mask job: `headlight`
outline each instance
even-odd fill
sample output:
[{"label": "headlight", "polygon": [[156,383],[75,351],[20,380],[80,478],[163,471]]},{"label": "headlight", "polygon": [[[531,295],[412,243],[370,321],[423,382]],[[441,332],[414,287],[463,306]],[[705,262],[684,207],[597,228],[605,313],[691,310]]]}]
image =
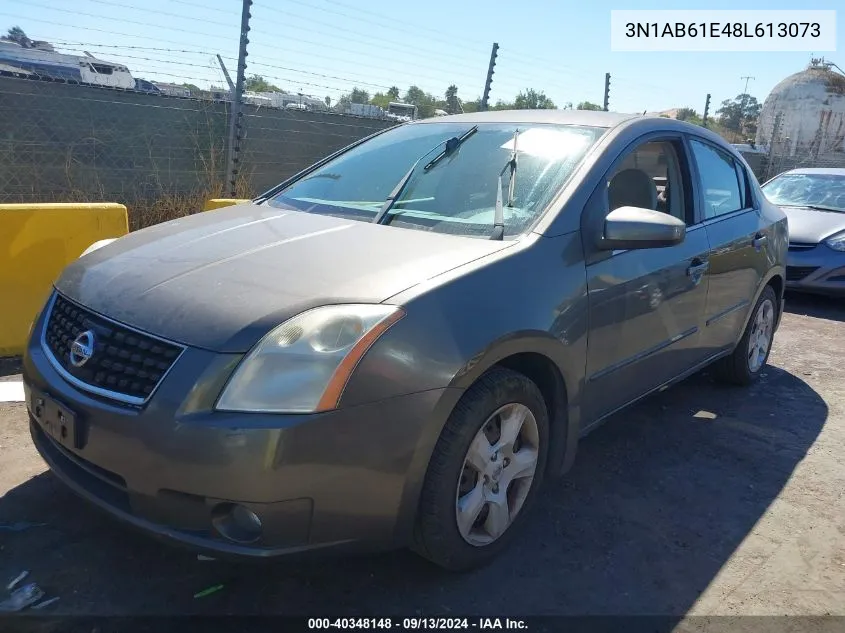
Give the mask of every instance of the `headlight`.
[{"label": "headlight", "polygon": [[825,244],[834,250],[842,252],[845,252],[845,231],[833,235],[825,240]]},{"label": "headlight", "polygon": [[394,323],[405,314],[398,306],[357,304],[324,306],[307,311],[288,320],[265,336],[243,359],[223,390],[216,407],[219,411],[298,413],[323,411],[335,408],[352,371],[369,347]]}]

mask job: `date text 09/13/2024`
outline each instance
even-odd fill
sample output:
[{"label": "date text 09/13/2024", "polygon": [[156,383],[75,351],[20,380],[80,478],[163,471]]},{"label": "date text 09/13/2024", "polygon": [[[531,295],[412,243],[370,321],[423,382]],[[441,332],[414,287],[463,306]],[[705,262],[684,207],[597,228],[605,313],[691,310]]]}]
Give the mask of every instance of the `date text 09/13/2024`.
[{"label": "date text 09/13/2024", "polygon": [[646,23],[628,22],[625,26],[625,37],[630,38],[719,38],[723,37],[744,38],[758,38],[771,37],[788,38],[821,37],[821,25],[817,22],[773,22],[752,24],[743,22],[702,22],[698,23],[668,22],[662,24],[657,22]]},{"label": "date text 09/13/2024", "polygon": [[358,630],[399,630],[404,631],[423,630],[523,630],[528,628],[524,619],[498,618],[425,617],[419,616],[399,619],[389,618],[308,618],[307,626],[308,630],[328,630],[335,629]]}]

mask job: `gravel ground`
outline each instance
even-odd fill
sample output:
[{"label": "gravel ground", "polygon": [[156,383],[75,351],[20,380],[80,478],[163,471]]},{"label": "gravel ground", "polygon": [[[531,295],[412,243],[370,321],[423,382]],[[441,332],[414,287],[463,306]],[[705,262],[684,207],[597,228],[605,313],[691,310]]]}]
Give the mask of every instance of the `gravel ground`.
[{"label": "gravel ground", "polygon": [[[513,616],[535,614],[845,615],[845,372],[845,302],[792,296],[764,378],[751,389],[724,388],[702,373],[614,418],[581,442],[576,465],[566,478],[548,487],[521,540],[492,566],[466,575],[449,575],[405,552],[371,557],[303,563],[243,564],[198,561],[192,553],[164,545],[128,529],[80,501],[49,474],[30,443],[23,403],[0,404],[0,525],[24,521],[46,524],[20,532],[0,531],[0,582],[26,569],[49,595],[62,598],[44,612],[72,615],[209,614],[352,614],[389,615],[482,613]],[[203,599],[192,598],[198,590],[221,583],[225,589]],[[18,368],[0,361],[0,374],[11,380]]]}]

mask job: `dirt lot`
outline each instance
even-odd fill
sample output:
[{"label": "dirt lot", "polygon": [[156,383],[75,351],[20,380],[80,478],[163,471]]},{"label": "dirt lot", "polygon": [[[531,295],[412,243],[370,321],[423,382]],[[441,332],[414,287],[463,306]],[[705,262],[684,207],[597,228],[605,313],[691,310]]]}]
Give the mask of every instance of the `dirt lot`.
[{"label": "dirt lot", "polygon": [[[26,569],[59,602],[45,610],[56,614],[274,613],[285,614],[363,613],[385,615],[477,613],[512,616],[534,614],[845,614],[845,303],[789,296],[789,308],[762,381],[750,390],[722,388],[700,374],[616,417],[582,442],[576,465],[566,479],[549,487],[521,542],[492,566],[465,576],[444,574],[408,553],[338,561],[264,565],[197,561],[194,554],[159,544],[120,525],[81,502],[52,477],[30,444],[23,403],[0,405],[0,525],[24,521],[47,524],[20,532],[0,531],[0,582]],[[222,582],[224,591],[196,600],[196,591]]]}]

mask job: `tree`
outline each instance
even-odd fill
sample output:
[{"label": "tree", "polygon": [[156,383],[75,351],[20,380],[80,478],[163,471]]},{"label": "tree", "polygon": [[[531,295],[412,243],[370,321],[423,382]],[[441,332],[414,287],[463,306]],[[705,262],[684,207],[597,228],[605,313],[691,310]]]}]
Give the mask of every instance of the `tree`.
[{"label": "tree", "polygon": [[428,118],[434,116],[434,111],[437,105],[435,97],[429,93],[425,93],[422,89],[417,86],[413,85],[407,89],[405,96],[404,101],[417,106],[419,118]]},{"label": "tree", "polygon": [[462,110],[465,113],[472,113],[480,111],[481,105],[481,97],[476,97],[474,100],[461,102]]},{"label": "tree", "polygon": [[32,42],[18,25],[8,29],[6,36],[1,39],[14,42],[23,47],[31,47]]},{"label": "tree", "polygon": [[349,99],[351,103],[362,104],[367,104],[370,100],[370,96],[368,92],[362,89],[355,87],[349,95]]},{"label": "tree", "polygon": [[391,100],[389,96],[381,92],[376,92],[370,100],[370,103],[386,110]]},{"label": "tree", "polygon": [[514,102],[509,102],[499,99],[492,106],[488,106],[490,110],[511,110],[516,109]]},{"label": "tree", "polygon": [[678,108],[677,113],[675,119],[683,121],[692,121],[696,119],[700,119],[697,113],[694,109],[688,107]]},{"label": "tree", "polygon": [[544,92],[531,89],[527,89],[518,93],[513,105],[515,109],[555,109],[556,107],[553,101],[546,96]]},{"label": "tree", "polygon": [[201,90],[197,85],[190,83],[182,83],[181,86],[188,89],[192,92],[196,92],[197,93],[201,92]]},{"label": "tree", "polygon": [[452,84],[446,89],[445,96],[446,105],[445,110],[450,114],[455,114],[460,113],[461,109],[457,95],[458,89],[456,85]]},{"label": "tree", "polygon": [[762,107],[756,98],[744,92],[732,100],[724,100],[716,113],[719,124],[726,130],[732,132],[734,136],[740,134],[750,137],[755,137],[757,128],[757,121]]},{"label": "tree", "polygon": [[326,104],[327,107],[331,107],[332,98],[330,96],[326,96],[324,100]]},{"label": "tree", "polygon": [[269,82],[261,76],[254,73],[253,75],[245,79],[244,86],[244,90],[252,92],[281,92],[281,89]]},{"label": "tree", "polygon": [[386,94],[390,101],[394,101],[398,100],[400,95],[400,91],[398,87],[393,86],[388,89]]},{"label": "tree", "polygon": [[599,111],[603,110],[603,106],[587,101],[581,101],[576,107],[576,109],[581,110]]}]

